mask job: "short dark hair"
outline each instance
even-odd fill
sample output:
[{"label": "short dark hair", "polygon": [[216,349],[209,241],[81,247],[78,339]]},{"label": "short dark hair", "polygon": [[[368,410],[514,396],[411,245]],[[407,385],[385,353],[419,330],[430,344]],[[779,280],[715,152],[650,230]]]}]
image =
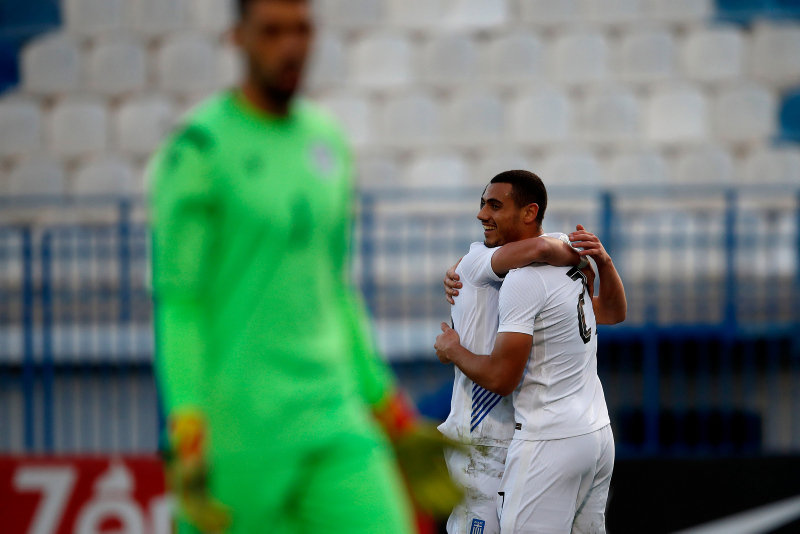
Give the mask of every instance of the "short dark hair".
[{"label": "short dark hair", "polygon": [[510,170],[501,173],[495,176],[490,183],[494,184],[499,183],[507,183],[512,185],[511,196],[518,208],[522,208],[534,203],[538,205],[539,208],[536,220],[540,225],[543,220],[547,205],[547,193],[546,188],[542,180],[535,174],[529,171],[523,170]]},{"label": "short dark hair", "polygon": [[[264,0],[237,0],[238,14],[240,18],[244,17],[249,6],[254,3],[258,1],[266,1]],[[279,0],[282,1],[307,2],[311,0]],[[273,0],[271,1],[277,1]]]}]

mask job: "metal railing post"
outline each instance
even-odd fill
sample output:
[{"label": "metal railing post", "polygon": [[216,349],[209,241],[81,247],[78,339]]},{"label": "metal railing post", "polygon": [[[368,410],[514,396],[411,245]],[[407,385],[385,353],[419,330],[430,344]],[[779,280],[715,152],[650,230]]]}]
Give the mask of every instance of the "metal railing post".
[{"label": "metal railing post", "polygon": [[34,314],[35,298],[34,294],[33,269],[32,230],[28,227],[24,227],[21,232],[22,242],[23,275],[22,294],[23,348],[22,380],[24,413],[24,447],[26,452],[30,453],[34,451],[35,443],[35,379]]},{"label": "metal railing post", "polygon": [[738,205],[737,192],[733,189],[726,191],[725,226],[724,230],[725,240],[725,307],[724,320],[726,327],[730,330],[735,330],[737,323],[737,272],[736,268],[737,246],[737,215]]},{"label": "metal railing post", "polygon": [[53,326],[52,299],[52,233],[48,231],[42,236],[41,247],[41,295],[42,317],[42,367],[44,451],[52,454],[54,448],[54,407],[53,394],[55,373],[52,349]]},{"label": "metal railing post", "polygon": [[375,217],[375,199],[373,193],[361,193],[360,215],[361,235],[360,251],[361,253],[361,288],[365,302],[370,312],[374,315],[377,309],[376,292],[374,273],[375,239],[374,231]]}]

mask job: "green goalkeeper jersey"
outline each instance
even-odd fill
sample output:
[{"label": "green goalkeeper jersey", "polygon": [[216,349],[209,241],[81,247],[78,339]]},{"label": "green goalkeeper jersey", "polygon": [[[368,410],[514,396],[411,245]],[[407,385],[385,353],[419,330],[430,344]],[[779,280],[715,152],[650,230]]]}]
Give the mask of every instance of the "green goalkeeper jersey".
[{"label": "green goalkeeper jersey", "polygon": [[196,407],[208,415],[213,450],[243,452],[297,444],[369,423],[364,405],[379,402],[392,386],[389,368],[376,356],[362,305],[349,282],[349,255],[353,208],[352,159],[343,135],[333,118],[305,100],[294,101],[287,118],[271,117],[255,109],[236,91],[215,96],[192,112],[153,158],[150,171],[157,357],[156,366],[164,408]]}]

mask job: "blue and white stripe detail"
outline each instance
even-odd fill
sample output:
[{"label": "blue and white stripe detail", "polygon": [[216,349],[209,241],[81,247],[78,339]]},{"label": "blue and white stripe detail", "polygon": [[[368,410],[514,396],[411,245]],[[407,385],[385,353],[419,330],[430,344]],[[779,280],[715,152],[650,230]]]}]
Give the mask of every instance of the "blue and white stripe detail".
[{"label": "blue and white stripe detail", "polygon": [[483,388],[473,383],[472,398],[471,427],[469,432],[473,432],[488,414],[500,401],[502,397]]}]

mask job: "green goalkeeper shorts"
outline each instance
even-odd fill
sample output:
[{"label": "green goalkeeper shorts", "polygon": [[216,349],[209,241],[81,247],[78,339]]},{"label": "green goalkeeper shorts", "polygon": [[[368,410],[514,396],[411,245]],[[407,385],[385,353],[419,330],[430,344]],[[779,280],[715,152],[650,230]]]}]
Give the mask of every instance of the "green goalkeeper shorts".
[{"label": "green goalkeeper shorts", "polygon": [[[262,454],[216,454],[212,460],[211,485],[213,495],[232,510],[233,521],[230,534],[286,533],[291,534],[347,533],[352,534],[410,534],[414,532],[411,508],[390,446],[382,436],[363,431],[359,434],[342,434],[309,450],[300,444],[280,451],[267,450]],[[179,531],[183,534],[197,531],[179,520]]]}]

